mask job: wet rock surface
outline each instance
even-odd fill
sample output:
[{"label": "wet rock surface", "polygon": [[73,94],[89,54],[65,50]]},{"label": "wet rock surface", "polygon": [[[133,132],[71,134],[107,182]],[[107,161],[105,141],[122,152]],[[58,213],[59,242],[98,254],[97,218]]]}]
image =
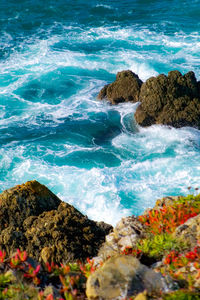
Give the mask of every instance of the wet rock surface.
[{"label": "wet rock surface", "polygon": [[105,235],[109,233],[112,228],[111,226],[102,222],[99,224],[89,219],[72,206],[62,201],[43,185],[36,181],[31,181],[26,183],[5,191],[0,196],[0,248],[5,249],[8,254],[15,252],[17,248],[26,249],[29,255],[40,262],[53,261],[57,263],[71,261],[78,259],[84,260],[88,257],[92,257],[96,255],[98,250],[105,239]]},{"label": "wet rock surface", "polygon": [[117,104],[123,102],[131,101],[132,102],[137,102],[139,99],[140,87],[141,89],[142,82],[136,74],[129,70],[126,71],[118,72],[116,78],[114,82],[103,87],[103,89],[99,92],[98,99],[102,99],[106,98],[107,99],[113,104]]}]

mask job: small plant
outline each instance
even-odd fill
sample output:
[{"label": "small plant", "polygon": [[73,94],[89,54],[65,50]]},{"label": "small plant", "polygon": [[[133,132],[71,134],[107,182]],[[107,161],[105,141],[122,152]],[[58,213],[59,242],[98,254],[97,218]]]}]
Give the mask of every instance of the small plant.
[{"label": "small plant", "polygon": [[191,292],[186,291],[188,290],[178,290],[180,291],[173,292],[166,295],[164,295],[162,299],[165,300],[200,300],[200,298],[199,293]]},{"label": "small plant", "polygon": [[166,256],[164,260],[164,263],[166,266],[165,272],[166,271],[173,277],[178,280],[184,280],[187,282],[190,289],[194,289],[196,286],[195,287],[196,282],[200,279],[200,246],[196,246],[193,250],[183,254],[178,252],[179,251],[172,251],[167,255]]},{"label": "small plant", "polygon": [[4,263],[6,255],[6,253],[3,249],[3,251],[0,250],[0,263]]},{"label": "small plant", "polygon": [[176,203],[172,206],[163,206],[163,208],[157,209],[153,209],[148,212],[148,214],[137,217],[139,221],[146,226],[147,230],[153,234],[155,235],[165,233],[173,233],[178,226],[185,223],[187,220],[195,216],[200,213],[200,205],[196,206],[196,205],[192,206],[191,204],[186,202],[187,203],[179,204],[181,203]]},{"label": "small plant", "polygon": [[122,254],[127,255],[131,255],[135,257],[140,258],[142,253],[142,252],[141,250],[136,248],[137,249],[135,249],[131,247],[126,247],[122,252]]},{"label": "small plant", "polygon": [[162,258],[165,254],[166,253],[172,250],[178,250],[176,251],[183,250],[187,246],[185,242],[180,239],[174,238],[173,238],[171,234],[165,233],[159,235],[149,234],[147,238],[140,240],[137,244],[137,249],[141,251],[143,253],[151,257],[160,258]]}]

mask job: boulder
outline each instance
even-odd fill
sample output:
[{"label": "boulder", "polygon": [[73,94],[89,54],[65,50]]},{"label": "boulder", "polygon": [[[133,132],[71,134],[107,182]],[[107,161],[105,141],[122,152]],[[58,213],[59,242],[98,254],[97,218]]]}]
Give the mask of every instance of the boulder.
[{"label": "boulder", "polygon": [[113,227],[102,222],[98,223],[89,219],[72,206],[62,201],[43,185],[36,181],[31,181],[3,192],[0,196],[0,248],[5,249],[8,254],[14,253],[16,249],[27,250],[29,256],[41,262],[53,261],[57,263],[71,261],[78,259],[84,260],[88,257],[92,257],[96,255],[100,247],[105,240],[105,235],[109,233]]},{"label": "boulder", "polygon": [[131,101],[132,102],[137,102],[139,99],[140,87],[141,89],[142,82],[136,74],[129,70],[126,71],[118,72],[116,78],[114,82],[103,87],[101,91],[99,92],[98,99],[102,99],[106,98],[107,99],[113,104],[117,104],[123,102]]},{"label": "boulder", "polygon": [[138,124],[142,126],[149,126],[153,124],[162,124],[176,127],[189,126],[200,127],[200,96],[199,81],[198,83],[193,72],[189,72],[183,76],[179,71],[170,71],[167,76],[162,74],[156,77],[149,78],[142,86],[140,91],[139,100],[141,103],[138,107],[135,113],[135,119]]},{"label": "boulder", "polygon": [[89,276],[86,286],[86,293],[89,300],[102,299],[112,300],[123,299],[137,294],[146,291],[150,294],[158,294],[168,289],[169,287],[165,279],[160,273],[156,272],[141,264],[138,259],[132,256],[128,255],[118,255],[109,259],[104,263],[102,267],[96,270],[93,274]]}]

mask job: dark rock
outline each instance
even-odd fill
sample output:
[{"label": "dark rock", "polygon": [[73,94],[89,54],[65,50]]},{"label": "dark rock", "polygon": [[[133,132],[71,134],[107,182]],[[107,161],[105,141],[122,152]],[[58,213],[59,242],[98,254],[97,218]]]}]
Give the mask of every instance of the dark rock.
[{"label": "dark rock", "polygon": [[112,83],[103,87],[103,89],[99,92],[98,99],[102,99],[106,98],[113,104],[117,104],[123,102],[131,101],[132,102],[137,102],[139,99],[140,87],[141,89],[142,82],[136,74],[129,70],[126,71],[118,72],[116,78],[116,80]]},{"label": "dark rock", "polygon": [[17,250],[15,249],[21,248],[21,246],[26,245],[26,239],[24,235],[24,232],[18,230],[13,226],[9,226],[0,232],[0,248],[4,249],[9,254],[13,253]]},{"label": "dark rock", "polygon": [[7,190],[0,194],[0,230],[3,230],[5,227],[10,226],[20,227],[25,219],[30,216],[37,216],[43,212],[49,210],[56,209],[61,202],[61,200],[55,195],[46,187],[38,182],[34,180],[35,181],[30,181],[23,184]]},{"label": "dark rock", "polygon": [[95,222],[89,219],[72,206],[62,201],[44,186],[36,181],[31,181],[3,192],[0,196],[0,248],[5,249],[9,255],[16,251],[16,249],[27,250],[29,256],[38,261],[44,263],[48,261],[53,261],[57,263],[71,261],[78,259],[84,260],[88,257],[92,257],[96,255],[101,245],[105,239],[105,235],[109,233],[112,227],[108,224]]},{"label": "dark rock", "polygon": [[113,227],[109,224],[106,223],[102,221],[100,222],[96,222],[97,225],[105,231],[109,233],[113,230]]},{"label": "dark rock", "polygon": [[162,74],[156,77],[153,77],[147,80],[141,87],[139,99],[141,103],[138,107],[135,113],[135,119],[140,126],[149,126],[153,124],[162,124],[174,126],[174,127],[191,126],[200,127],[200,97],[199,84],[197,81],[193,72],[189,72],[184,75],[177,71],[170,71],[167,76]]},{"label": "dark rock", "polygon": [[105,230],[101,227],[97,226],[96,222],[90,220],[85,216],[84,216],[72,206],[66,203],[62,202],[59,206],[57,210],[53,210],[48,212],[45,212],[33,221],[28,229],[25,233],[28,243],[27,251],[41,258],[44,262],[53,260],[55,262],[59,262],[63,260],[68,261],[72,261],[76,259],[80,259],[84,260],[88,257],[92,257],[97,254],[97,250],[104,241],[105,237],[105,233],[109,233],[110,227]]}]

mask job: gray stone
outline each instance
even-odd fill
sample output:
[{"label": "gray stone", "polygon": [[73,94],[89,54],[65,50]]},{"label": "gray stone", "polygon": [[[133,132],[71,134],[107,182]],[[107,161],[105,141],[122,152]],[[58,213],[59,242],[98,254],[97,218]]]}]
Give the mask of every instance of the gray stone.
[{"label": "gray stone", "polygon": [[130,296],[135,295],[146,290],[150,294],[154,293],[156,294],[168,290],[168,287],[163,276],[159,273],[156,272],[141,264],[138,259],[128,255],[119,255],[111,258],[106,261],[103,266],[93,273],[88,279],[86,287],[86,293],[89,300],[102,299],[112,300],[123,299]]}]

